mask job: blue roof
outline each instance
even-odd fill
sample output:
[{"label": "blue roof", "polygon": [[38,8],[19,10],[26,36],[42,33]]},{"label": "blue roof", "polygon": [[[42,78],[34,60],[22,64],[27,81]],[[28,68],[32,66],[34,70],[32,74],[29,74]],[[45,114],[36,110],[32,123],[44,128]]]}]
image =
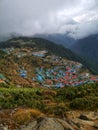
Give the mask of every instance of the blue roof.
[{"label": "blue roof", "polygon": [[25,73],[21,73],[20,76],[24,78],[26,77],[26,74]]}]

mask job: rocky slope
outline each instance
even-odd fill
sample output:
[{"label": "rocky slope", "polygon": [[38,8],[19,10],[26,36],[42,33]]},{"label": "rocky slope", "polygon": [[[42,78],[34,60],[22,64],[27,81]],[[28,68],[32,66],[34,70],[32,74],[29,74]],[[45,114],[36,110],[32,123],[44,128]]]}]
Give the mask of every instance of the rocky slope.
[{"label": "rocky slope", "polygon": [[86,129],[91,130],[97,130],[98,128],[98,112],[84,112],[84,115],[83,112],[78,112],[73,111],[66,113],[67,114],[67,118],[62,119],[54,118],[50,118],[46,117],[42,118],[39,118],[39,120],[32,122],[25,127],[24,125],[24,128],[20,128],[20,130],[51,130],[49,129],[54,130],[88,130]]},{"label": "rocky slope", "polygon": [[[41,115],[36,119],[32,118],[32,120],[22,125],[21,123],[20,125],[15,123],[15,120],[13,117],[17,112],[17,110],[13,111],[15,111],[10,114],[9,113],[9,118],[10,116],[12,117],[8,119],[8,111],[4,112],[3,114],[3,111],[1,116],[1,112],[0,112],[1,117],[0,116],[0,130],[88,130],[86,129],[91,130],[97,130],[98,128],[98,113],[97,111],[93,112],[74,111],[72,111],[66,112],[66,116],[61,119],[53,117],[48,117],[45,115]],[[3,122],[1,122],[1,118],[2,116]],[[25,112],[27,112],[26,109]],[[5,113],[5,118],[4,116]],[[13,119],[14,119],[14,120],[10,120]]]}]

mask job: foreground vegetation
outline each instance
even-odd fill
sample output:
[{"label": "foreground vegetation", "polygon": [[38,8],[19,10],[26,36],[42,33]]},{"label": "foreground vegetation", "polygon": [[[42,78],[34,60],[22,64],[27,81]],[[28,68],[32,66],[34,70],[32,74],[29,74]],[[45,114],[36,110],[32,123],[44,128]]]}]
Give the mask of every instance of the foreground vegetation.
[{"label": "foreground vegetation", "polygon": [[68,110],[74,109],[83,110],[97,110],[98,108],[98,84],[88,84],[90,85],[86,85],[77,87],[71,87],[59,89],[54,89],[36,88],[17,88],[13,87],[7,88],[0,88],[0,108],[2,109],[17,108],[15,107],[29,108],[36,109],[48,114],[61,115]]}]

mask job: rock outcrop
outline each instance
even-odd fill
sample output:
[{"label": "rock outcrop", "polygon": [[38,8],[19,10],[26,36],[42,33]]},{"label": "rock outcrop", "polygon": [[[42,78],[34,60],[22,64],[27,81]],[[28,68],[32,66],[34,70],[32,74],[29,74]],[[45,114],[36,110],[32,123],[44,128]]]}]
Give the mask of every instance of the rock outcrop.
[{"label": "rock outcrop", "polygon": [[25,127],[20,128],[20,130],[81,130],[75,125],[71,125],[73,124],[69,123],[66,121],[60,119],[52,118],[44,117],[39,119],[36,121],[32,122],[27,126],[23,126]]}]

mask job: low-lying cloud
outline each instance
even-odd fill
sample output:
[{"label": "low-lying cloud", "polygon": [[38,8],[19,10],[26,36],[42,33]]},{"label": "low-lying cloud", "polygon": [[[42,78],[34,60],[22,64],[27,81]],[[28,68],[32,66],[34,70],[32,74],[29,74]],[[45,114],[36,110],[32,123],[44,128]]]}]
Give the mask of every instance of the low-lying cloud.
[{"label": "low-lying cloud", "polygon": [[0,0],[0,36],[8,35],[14,33],[22,35],[30,36],[38,33],[39,34],[43,34],[64,33],[68,33],[71,37],[78,38],[82,38],[91,34],[95,34],[98,33],[98,0],[51,0],[4,0]]}]

